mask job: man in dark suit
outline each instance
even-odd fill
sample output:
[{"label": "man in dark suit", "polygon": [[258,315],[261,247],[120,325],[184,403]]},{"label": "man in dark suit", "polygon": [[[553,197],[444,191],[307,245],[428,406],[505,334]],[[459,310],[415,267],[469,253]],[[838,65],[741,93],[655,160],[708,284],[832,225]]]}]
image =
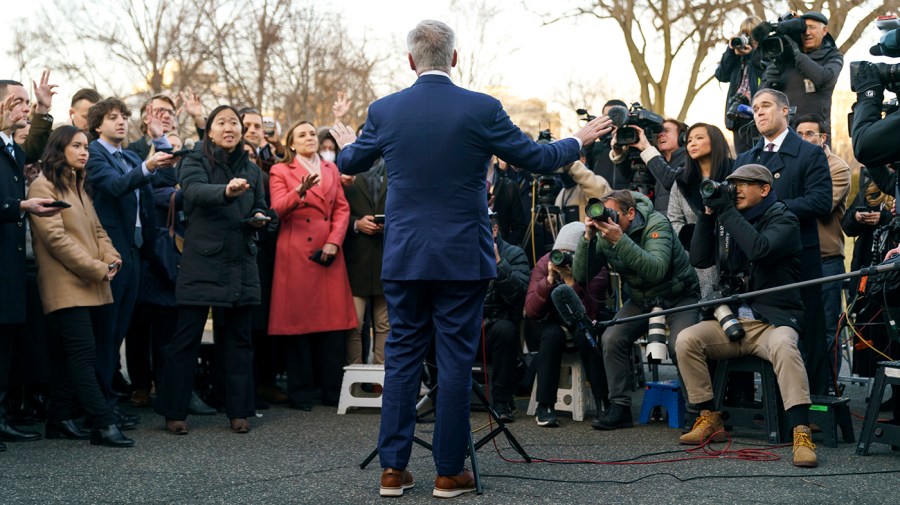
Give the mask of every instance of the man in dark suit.
[{"label": "man in dark suit", "polygon": [[[831,213],[832,195],[832,185],[829,165],[823,150],[817,146],[806,142],[788,126],[789,103],[786,95],[780,91],[764,88],[755,93],[752,103],[755,123],[762,137],[753,148],[739,155],[735,162],[734,168],[749,164],[762,164],[772,172],[774,181],[773,188],[777,196],[800,221],[801,238],[803,253],[801,281],[822,278],[818,231],[818,219],[827,217]],[[806,320],[802,325],[800,336],[812,395],[826,395],[831,376],[824,335],[824,313],[819,284],[799,290],[806,310]]]},{"label": "man in dark suit", "polygon": [[[99,307],[101,326],[96,333],[96,367],[101,388],[110,404],[115,407],[117,396],[112,389],[112,382],[119,360],[119,350],[126,333],[137,297],[141,274],[140,250],[143,246],[150,249],[154,231],[153,197],[150,182],[157,169],[171,166],[174,158],[168,153],[158,152],[143,162],[134,152],[121,149],[127,134],[127,122],[130,112],[123,102],[115,98],[106,98],[90,108],[88,115],[89,130],[94,139],[89,146],[89,158],[86,166],[87,180],[91,187],[94,205],[100,221],[122,259],[122,264],[112,283],[114,303]],[[123,416],[126,424],[134,425],[136,416]]]},{"label": "man in dark suit", "polygon": [[513,124],[497,99],[454,86],[448,74],[457,61],[454,32],[446,24],[426,19],[408,34],[409,64],[419,77],[413,86],[372,103],[360,138],[340,122],[331,130],[342,149],[336,162],[343,173],[353,174],[368,170],[380,155],[385,161],[388,189],[386,206],[385,246],[382,276],[391,326],[385,349],[385,375],[381,428],[378,447],[383,472],[380,491],[383,496],[398,496],[415,484],[407,468],[415,425],[415,405],[423,359],[433,337],[439,370],[437,408],[433,450],[437,473],[434,496],[451,497],[475,490],[473,474],[463,468],[469,434],[469,398],[471,386],[471,368],[479,341],[484,301],[489,280],[497,275],[485,194],[486,170],[492,154],[533,172],[546,173],[579,159],[579,149],[610,130],[610,121],[604,117],[590,122],[573,137],[541,146],[535,143]]},{"label": "man in dark suit", "polygon": [[24,164],[37,160],[49,136],[52,119],[48,114],[54,86],[48,84],[49,72],[45,71],[42,77],[40,87],[35,83],[35,94],[37,101],[32,128],[22,147],[13,142],[14,131],[25,126],[31,105],[27,90],[20,82],[0,79],[0,140],[3,144],[0,154],[0,265],[0,372],[0,451],[7,449],[2,441],[30,441],[40,439],[39,434],[19,431],[8,424],[4,405],[8,389],[14,339],[27,338],[25,334],[26,310],[26,215],[41,216],[53,216],[62,209],[44,206],[52,201],[48,199],[25,199],[25,187]]}]

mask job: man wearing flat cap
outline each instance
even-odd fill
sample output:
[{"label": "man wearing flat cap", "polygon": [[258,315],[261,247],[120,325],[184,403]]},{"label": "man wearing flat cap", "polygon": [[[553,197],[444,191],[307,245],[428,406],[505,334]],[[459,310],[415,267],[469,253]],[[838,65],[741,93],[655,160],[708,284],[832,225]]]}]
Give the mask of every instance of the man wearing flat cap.
[{"label": "man wearing flat cap", "polygon": [[[752,355],[771,362],[776,374],[788,421],[794,429],[793,465],[811,468],[818,465],[809,427],[810,392],[805,368],[798,346],[800,323],[805,309],[795,288],[728,304],[743,331],[727,335],[719,321],[711,314],[703,321],[682,331],[676,343],[679,370],[690,402],[701,412],[691,431],[680,437],[680,443],[698,445],[710,440],[721,441],[726,436],[721,412],[714,411],[713,392],[707,360],[720,360]],[[699,219],[691,242],[690,259],[693,267],[704,268],[717,265],[720,277],[719,289],[729,289],[732,295],[799,282],[802,250],[799,220],[778,198],[773,189],[773,175],[767,167],[749,163],[736,169],[727,179],[730,184],[704,200],[706,211]]]},{"label": "man wearing flat cap", "polygon": [[828,32],[828,18],[820,12],[811,11],[798,16],[806,22],[806,29],[798,41],[792,36],[783,37],[786,54],[765,66],[760,88],[771,88],[783,91],[788,97],[791,104],[797,106],[797,115],[812,115],[822,118],[830,128],[832,94],[843,65],[843,56],[838,49],[833,38]]}]

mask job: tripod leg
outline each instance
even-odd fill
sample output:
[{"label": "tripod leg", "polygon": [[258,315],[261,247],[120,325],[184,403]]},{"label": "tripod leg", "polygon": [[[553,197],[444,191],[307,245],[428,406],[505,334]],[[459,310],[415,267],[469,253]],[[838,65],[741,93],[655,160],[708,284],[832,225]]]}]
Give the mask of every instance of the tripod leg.
[{"label": "tripod leg", "polygon": [[468,439],[469,445],[469,450],[472,469],[473,474],[475,482],[476,489],[476,493],[480,496],[483,492],[481,481],[480,472],[478,465],[476,451],[474,446],[473,437],[471,431],[470,431]]},{"label": "tripod leg", "polygon": [[363,462],[359,464],[360,469],[365,469],[370,462],[375,458],[378,453],[378,448],[376,447],[363,461]]}]

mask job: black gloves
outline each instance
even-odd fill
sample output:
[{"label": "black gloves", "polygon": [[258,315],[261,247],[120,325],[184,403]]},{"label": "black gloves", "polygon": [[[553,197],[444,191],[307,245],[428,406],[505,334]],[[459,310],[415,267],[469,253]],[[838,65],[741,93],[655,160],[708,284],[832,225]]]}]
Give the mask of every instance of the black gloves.
[{"label": "black gloves", "polygon": [[878,70],[875,64],[867,61],[860,61],[858,69],[855,78],[852,83],[857,93],[857,98],[859,102],[865,99],[874,99],[879,103],[883,102],[884,86],[881,81]]},{"label": "black gloves", "polygon": [[768,64],[763,73],[762,80],[765,86],[774,89],[779,89],[781,85],[781,71],[776,63],[773,62]]},{"label": "black gloves", "polygon": [[721,190],[712,196],[703,198],[703,203],[717,214],[719,214],[728,209],[734,207],[734,201],[731,192]]}]

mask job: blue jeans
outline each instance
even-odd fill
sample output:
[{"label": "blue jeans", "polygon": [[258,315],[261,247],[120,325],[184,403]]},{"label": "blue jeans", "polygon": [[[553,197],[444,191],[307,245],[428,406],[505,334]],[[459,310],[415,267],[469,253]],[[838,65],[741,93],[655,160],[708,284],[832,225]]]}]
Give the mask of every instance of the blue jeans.
[{"label": "blue jeans", "polygon": [[[835,378],[839,375],[842,361],[842,354],[840,349],[836,349],[836,334],[838,330],[838,322],[842,311],[841,296],[841,281],[835,281],[822,285],[822,299],[825,317],[825,325],[826,347]],[[823,277],[845,273],[844,259],[839,256],[822,259],[822,265]]]}]

